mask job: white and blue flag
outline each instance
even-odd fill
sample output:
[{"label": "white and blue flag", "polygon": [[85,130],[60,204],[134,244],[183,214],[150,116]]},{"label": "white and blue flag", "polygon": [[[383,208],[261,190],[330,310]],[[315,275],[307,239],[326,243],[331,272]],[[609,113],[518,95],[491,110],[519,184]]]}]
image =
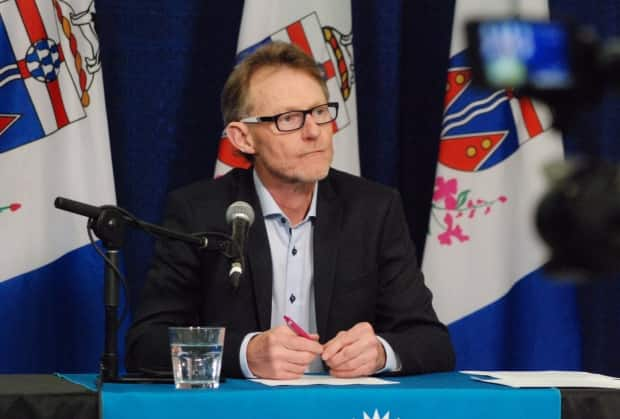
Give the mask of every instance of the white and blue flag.
[{"label": "white and blue flag", "polygon": [[58,195],[95,205],[115,203],[115,195],[100,63],[99,42],[94,25],[94,2],[90,0],[6,0],[0,2],[0,299],[0,372],[96,371],[103,346],[102,263],[88,244],[85,218],[57,210],[52,203]]}]

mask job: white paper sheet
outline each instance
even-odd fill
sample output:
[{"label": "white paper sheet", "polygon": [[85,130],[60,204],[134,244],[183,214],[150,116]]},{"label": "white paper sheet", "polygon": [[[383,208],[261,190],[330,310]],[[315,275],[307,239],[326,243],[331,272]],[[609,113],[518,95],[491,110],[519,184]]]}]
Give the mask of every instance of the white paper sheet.
[{"label": "white paper sheet", "polygon": [[470,375],[472,379],[485,382],[518,388],[562,387],[591,388],[603,388],[620,389],[620,379],[604,375],[578,371],[461,371],[461,373]]},{"label": "white paper sheet", "polygon": [[253,379],[253,381],[270,386],[296,386],[319,385],[383,385],[398,384],[398,381],[390,381],[374,377],[350,378],[352,379],[330,377],[329,375],[304,375],[300,379],[291,380]]}]

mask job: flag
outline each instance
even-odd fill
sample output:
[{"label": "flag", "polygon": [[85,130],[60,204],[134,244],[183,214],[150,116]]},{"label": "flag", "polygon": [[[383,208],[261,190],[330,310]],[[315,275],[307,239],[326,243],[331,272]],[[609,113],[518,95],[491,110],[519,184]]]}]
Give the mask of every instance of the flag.
[{"label": "flag", "polygon": [[[580,340],[574,288],[543,277],[540,267],[547,261],[548,252],[535,230],[534,221],[536,207],[547,186],[542,170],[545,164],[564,158],[560,134],[551,129],[551,116],[545,106],[528,98],[517,98],[508,90],[489,91],[471,85],[471,69],[467,61],[464,23],[471,19],[511,16],[513,2],[492,0],[475,2],[456,1],[441,139],[429,227],[422,267],[429,285],[435,296],[434,302],[439,318],[448,324],[457,354],[457,369],[580,369]],[[545,19],[548,15],[547,3],[529,0],[520,3],[523,18]]]},{"label": "flag", "polygon": [[53,203],[58,195],[95,205],[114,204],[115,196],[101,70],[99,42],[94,25],[94,3],[90,0],[0,0],[0,250],[0,342],[0,372],[96,371],[103,346],[103,296],[102,263],[89,244],[85,218],[55,209]]},{"label": "flag", "polygon": [[[293,2],[285,0],[269,0],[265,1],[245,2],[237,48],[237,61],[241,61],[247,55],[263,44],[274,41],[282,41],[295,44],[314,58],[321,67],[329,90],[329,100],[339,102],[339,115],[334,124],[334,158],[333,167],[356,175],[360,174],[359,154],[357,135],[357,119],[356,100],[353,67],[353,43],[351,5],[349,1],[316,0],[311,2]],[[223,132],[220,142],[214,176],[222,175],[233,167],[249,167],[249,163],[237,152]]]}]

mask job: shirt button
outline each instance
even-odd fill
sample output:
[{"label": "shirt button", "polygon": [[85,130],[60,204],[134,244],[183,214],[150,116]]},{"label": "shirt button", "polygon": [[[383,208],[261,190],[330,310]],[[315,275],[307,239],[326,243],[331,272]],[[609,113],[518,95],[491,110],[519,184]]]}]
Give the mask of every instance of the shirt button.
[{"label": "shirt button", "polygon": [[291,304],[294,303],[295,299],[296,301],[296,296],[295,298],[294,294],[291,294],[289,298],[289,302],[290,300]]},{"label": "shirt button", "polygon": [[283,217],[281,217],[280,220],[282,224],[286,223],[286,219]]},{"label": "shirt button", "polygon": [[297,253],[297,250],[298,249],[294,248],[292,250],[292,254],[294,257]]}]

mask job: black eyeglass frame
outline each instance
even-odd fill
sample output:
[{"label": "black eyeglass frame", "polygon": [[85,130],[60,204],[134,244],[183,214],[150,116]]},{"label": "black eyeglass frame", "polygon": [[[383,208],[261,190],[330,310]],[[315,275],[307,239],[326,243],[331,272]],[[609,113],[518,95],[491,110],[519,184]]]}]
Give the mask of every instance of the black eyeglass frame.
[{"label": "black eyeglass frame", "polygon": [[[301,129],[305,124],[306,116],[318,108],[325,106],[335,108],[334,116],[329,121],[321,122],[322,123],[317,122],[317,125],[325,125],[337,119],[339,107],[339,102],[326,102],[328,103],[321,104],[306,110],[292,110],[270,116],[255,116],[243,118],[239,122],[254,124],[265,122],[274,122],[277,129],[281,132],[292,132]],[[289,113],[302,113],[303,115],[302,121],[300,126],[296,128],[284,130],[279,127],[278,122],[278,118]]]}]

